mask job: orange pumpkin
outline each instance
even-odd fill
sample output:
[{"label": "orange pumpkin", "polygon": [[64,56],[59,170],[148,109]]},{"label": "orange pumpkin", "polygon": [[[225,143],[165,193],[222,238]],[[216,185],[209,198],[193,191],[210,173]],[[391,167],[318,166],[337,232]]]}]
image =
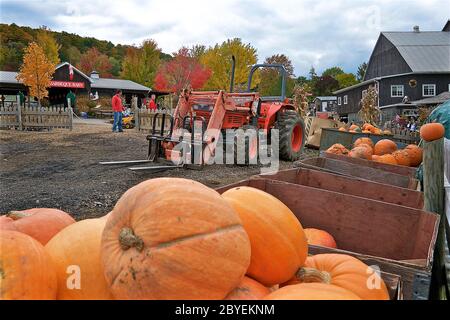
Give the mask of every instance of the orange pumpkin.
[{"label": "orange pumpkin", "polygon": [[249,187],[237,187],[228,190],[221,196],[229,202],[239,215],[251,242],[251,262],[247,272],[249,276],[266,286],[271,286],[289,280],[304,263],[308,252],[308,246],[305,234],[301,224],[291,210],[277,198],[263,191]]},{"label": "orange pumpkin", "polygon": [[392,135],[391,131],[389,130],[384,130],[382,133],[385,135]]},{"label": "orange pumpkin", "polygon": [[376,155],[372,155],[372,159],[373,161],[377,161],[378,160],[380,156]]},{"label": "orange pumpkin", "polygon": [[304,283],[298,284],[285,286],[280,289],[273,292],[266,296],[263,300],[362,300],[358,296],[350,291],[338,286],[333,285],[329,284],[319,283]]},{"label": "orange pumpkin", "polygon": [[349,151],[346,147],[341,144],[333,144],[333,145],[325,151],[328,153],[340,155],[348,155]]},{"label": "orange pumpkin", "polygon": [[[377,162],[386,164],[397,165],[397,161],[393,155],[391,154],[384,154],[386,155],[378,156],[373,156],[373,158],[372,160]],[[375,157],[377,158],[374,158]]]},{"label": "orange pumpkin", "polygon": [[374,145],[372,140],[370,138],[366,137],[360,137],[362,138],[358,138],[354,143],[353,146],[356,147],[360,146],[361,144],[365,144],[373,148]]},{"label": "orange pumpkin", "polygon": [[346,132],[347,131],[345,127],[341,127],[340,129],[339,127],[339,131]]},{"label": "orange pumpkin", "polygon": [[354,124],[350,126],[349,129],[350,130],[352,130],[357,131],[355,130],[360,129],[359,126],[358,126]]},{"label": "orange pumpkin", "polygon": [[70,215],[63,211],[57,209],[43,208],[35,208],[21,211],[12,211],[6,216],[12,219],[10,222],[17,231],[27,234],[45,245],[54,235],[67,226],[75,222],[75,221]]},{"label": "orange pumpkin", "polygon": [[304,229],[308,244],[321,246],[333,248],[337,248],[337,245],[332,235],[327,232],[323,230],[312,228],[306,228]]},{"label": "orange pumpkin", "polygon": [[422,161],[423,157],[423,152],[422,148],[418,147],[417,145],[411,144],[412,145],[408,145],[404,150],[409,154],[410,163],[410,167],[411,166],[415,167],[420,165]]},{"label": "orange pumpkin", "polygon": [[382,133],[381,129],[373,127],[375,128],[371,130],[371,134],[372,133],[376,135],[381,135]]},{"label": "orange pumpkin", "polygon": [[429,141],[433,141],[442,138],[445,134],[445,127],[440,123],[430,123],[423,125],[420,129],[420,135],[422,139],[429,142]]},{"label": "orange pumpkin", "polygon": [[370,160],[372,159],[373,152],[371,147],[368,145],[364,144],[360,144],[359,146],[352,149],[349,154],[350,157],[363,159]]},{"label": "orange pumpkin", "polygon": [[387,139],[382,139],[375,144],[374,149],[374,154],[377,155],[382,155],[391,153],[397,150],[397,144],[391,140]]},{"label": "orange pumpkin", "polygon": [[320,254],[308,257],[304,267],[299,269],[294,279],[291,279],[290,283],[297,281],[300,283],[319,283],[335,285],[344,289],[348,290],[364,300],[389,300],[389,294],[386,286],[383,280],[377,272],[358,259],[348,255],[342,254]]},{"label": "orange pumpkin", "polygon": [[250,241],[235,210],[215,191],[195,181],[177,178],[158,178],[145,181],[126,191],[118,201],[106,222],[101,241],[101,257],[107,282],[114,297],[120,299],[222,299],[240,283],[250,263]]},{"label": "orange pumpkin", "polygon": [[348,132],[352,133],[356,133],[358,132],[354,130],[350,130]]},{"label": "orange pumpkin", "polygon": [[372,132],[368,130],[363,130],[362,133],[370,134]]},{"label": "orange pumpkin", "polygon": [[242,280],[240,284],[232,291],[228,294],[225,300],[260,300],[269,294],[271,290],[258,282],[246,276]]},{"label": "orange pumpkin", "polygon": [[368,128],[372,126],[370,123],[364,123],[362,127],[362,130],[368,130]]},{"label": "orange pumpkin", "polygon": [[398,165],[407,166],[411,165],[410,164],[410,161],[409,154],[407,151],[403,150],[398,150],[394,152],[393,151],[392,155],[395,159]]},{"label": "orange pumpkin", "polygon": [[20,232],[3,229],[0,233],[0,246],[1,250],[0,263],[0,300],[48,300],[56,298],[57,288],[57,283],[55,270],[50,258],[41,243],[29,236]]},{"label": "orange pumpkin", "polygon": [[11,218],[5,215],[1,216],[0,217],[0,230],[7,230],[18,231],[13,223],[15,221]]},{"label": "orange pumpkin", "polygon": [[[50,256],[55,266],[58,280],[58,289],[57,298],[60,300],[90,300],[88,299],[102,300],[113,299],[112,295],[106,282],[100,257],[100,248],[102,233],[107,219],[100,218],[98,219],[88,219],[77,222],[67,227],[54,236],[45,246],[46,251]],[[72,286],[68,287],[69,276],[73,276]],[[80,269],[69,269],[75,265]],[[79,282],[77,282],[76,276],[79,276]],[[75,287],[79,284],[79,288]]]}]

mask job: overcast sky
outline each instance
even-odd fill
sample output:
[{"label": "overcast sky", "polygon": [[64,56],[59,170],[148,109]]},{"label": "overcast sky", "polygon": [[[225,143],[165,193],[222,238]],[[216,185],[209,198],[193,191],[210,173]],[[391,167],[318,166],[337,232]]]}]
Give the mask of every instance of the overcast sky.
[{"label": "overcast sky", "polygon": [[217,1],[189,0],[100,1],[90,0],[65,1],[57,0],[0,0],[1,9],[0,14],[2,23],[12,23],[34,27],[45,25],[56,31],[64,31],[111,41],[116,44],[139,44],[143,39],[154,38],[165,53],[172,53],[182,46],[190,46],[196,44],[214,45],[230,38],[238,37],[257,48],[260,62],[272,54],[284,53],[293,61],[296,75],[306,75],[312,65],[319,72],[331,66],[342,66],[346,72],[354,72],[360,63],[368,60],[380,31],[410,31],[414,25],[419,25],[421,30],[441,30],[445,23],[450,17],[450,0],[284,0],[262,0],[254,1],[238,0]]}]

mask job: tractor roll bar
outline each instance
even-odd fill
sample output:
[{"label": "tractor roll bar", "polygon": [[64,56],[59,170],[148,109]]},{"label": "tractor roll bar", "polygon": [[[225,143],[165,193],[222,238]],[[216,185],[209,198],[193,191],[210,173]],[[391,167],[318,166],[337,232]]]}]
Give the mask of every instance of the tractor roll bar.
[{"label": "tractor roll bar", "polygon": [[281,94],[279,97],[270,97],[271,99],[269,100],[277,100],[274,98],[279,98],[280,101],[283,101],[286,97],[286,80],[287,74],[286,70],[282,64],[256,64],[252,66],[252,67],[249,74],[247,86],[247,92],[251,92],[251,82],[255,71],[260,68],[274,68],[279,69],[280,72],[282,77]]},{"label": "tractor roll bar", "polygon": [[231,73],[230,84],[230,88],[229,92],[232,93],[234,89],[234,85],[235,69],[235,57],[236,56],[232,55],[232,66]]}]

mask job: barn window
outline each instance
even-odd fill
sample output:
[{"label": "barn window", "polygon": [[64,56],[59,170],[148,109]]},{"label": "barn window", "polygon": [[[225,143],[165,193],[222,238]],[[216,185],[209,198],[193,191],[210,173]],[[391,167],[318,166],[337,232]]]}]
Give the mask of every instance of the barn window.
[{"label": "barn window", "polygon": [[[337,98],[338,103],[339,107],[342,103],[342,98],[340,97]],[[449,83],[449,87],[450,88],[450,85]],[[450,91],[450,89],[449,88],[449,91]]]},{"label": "barn window", "polygon": [[435,96],[436,94],[436,85],[434,84],[424,84],[422,88],[423,90],[422,94],[424,97],[428,97]]},{"label": "barn window", "polygon": [[344,97],[344,104],[345,106],[348,102],[348,97],[346,94]]},{"label": "barn window", "polygon": [[404,95],[404,86],[402,85],[391,85],[391,97],[403,97]]}]

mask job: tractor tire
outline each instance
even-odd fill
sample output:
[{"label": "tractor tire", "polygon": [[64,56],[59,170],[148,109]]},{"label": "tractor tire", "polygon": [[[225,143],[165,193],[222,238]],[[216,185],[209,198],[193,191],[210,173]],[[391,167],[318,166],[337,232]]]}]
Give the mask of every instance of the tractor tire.
[{"label": "tractor tire", "polygon": [[275,128],[279,130],[279,155],[282,160],[291,161],[295,161],[299,159],[302,152],[305,142],[305,136],[304,123],[298,113],[292,110],[288,110],[279,113]]},{"label": "tractor tire", "polygon": [[[235,131],[234,144],[234,156],[235,164],[239,166],[258,165],[258,154],[259,150],[258,137],[258,131],[256,127],[251,125],[246,125],[241,128],[245,131],[249,129],[252,129],[256,131],[256,137],[251,142],[249,137],[244,135],[242,131],[238,130]],[[245,137],[245,142],[243,145],[242,141]],[[241,156],[244,155],[244,157]]]}]

